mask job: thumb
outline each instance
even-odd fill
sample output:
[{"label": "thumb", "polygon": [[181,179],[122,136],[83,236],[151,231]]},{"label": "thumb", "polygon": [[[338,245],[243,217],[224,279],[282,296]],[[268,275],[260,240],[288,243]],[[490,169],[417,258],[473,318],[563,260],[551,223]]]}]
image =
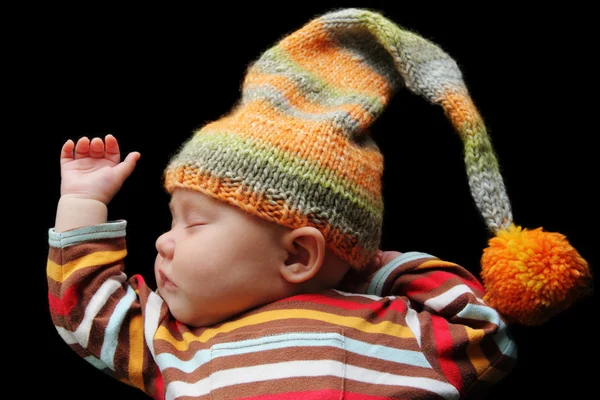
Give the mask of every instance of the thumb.
[{"label": "thumb", "polygon": [[122,179],[123,181],[129,177],[133,171],[141,155],[139,152],[130,152],[127,156],[121,163],[114,167],[116,171]]}]

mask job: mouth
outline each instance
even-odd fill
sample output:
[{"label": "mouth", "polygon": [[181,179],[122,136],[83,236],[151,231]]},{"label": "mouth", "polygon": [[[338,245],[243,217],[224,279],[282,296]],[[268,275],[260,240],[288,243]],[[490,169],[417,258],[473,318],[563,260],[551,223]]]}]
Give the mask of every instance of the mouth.
[{"label": "mouth", "polygon": [[177,287],[172,281],[168,279],[168,278],[164,273],[164,272],[159,270],[160,282],[161,287],[162,287],[166,289],[172,289]]}]

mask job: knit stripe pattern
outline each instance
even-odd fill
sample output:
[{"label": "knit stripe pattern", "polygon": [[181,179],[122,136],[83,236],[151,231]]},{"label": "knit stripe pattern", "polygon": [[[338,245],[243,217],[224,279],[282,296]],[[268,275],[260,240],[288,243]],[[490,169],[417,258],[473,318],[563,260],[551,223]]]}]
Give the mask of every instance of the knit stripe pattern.
[{"label": "knit stripe pattern", "polygon": [[267,50],[248,68],[243,82],[241,99],[226,115],[201,127],[178,150],[165,170],[164,185],[168,192],[181,188],[196,190],[222,200],[257,216],[293,229],[304,226],[314,226],[323,233],[329,249],[359,270],[371,261],[380,243],[384,205],[382,194],[383,155],[368,129],[383,111],[399,88],[405,87],[434,104],[440,104],[465,145],[465,159],[472,195],[487,224],[494,231],[511,223],[512,216],[497,162],[483,122],[469,95],[456,62],[437,45],[414,33],[402,28],[378,13],[360,9],[345,9],[328,13],[314,19]]}]

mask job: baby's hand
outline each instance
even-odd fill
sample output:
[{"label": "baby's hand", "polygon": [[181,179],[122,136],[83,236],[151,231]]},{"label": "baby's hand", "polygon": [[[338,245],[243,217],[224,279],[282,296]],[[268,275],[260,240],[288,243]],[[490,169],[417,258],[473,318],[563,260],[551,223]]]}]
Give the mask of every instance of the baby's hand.
[{"label": "baby's hand", "polygon": [[378,250],[369,267],[371,271],[372,270],[377,270],[381,268],[402,254],[401,252],[395,251],[386,251]]},{"label": "baby's hand", "polygon": [[90,141],[87,137],[80,138],[76,144],[70,139],[63,145],[60,158],[61,172],[61,196],[73,197],[97,200],[107,205],[120,189],[124,182],[134,170],[136,163],[140,156],[140,152],[132,152],[121,162],[120,151],[116,138],[110,134],[105,136],[105,143],[97,136]]}]

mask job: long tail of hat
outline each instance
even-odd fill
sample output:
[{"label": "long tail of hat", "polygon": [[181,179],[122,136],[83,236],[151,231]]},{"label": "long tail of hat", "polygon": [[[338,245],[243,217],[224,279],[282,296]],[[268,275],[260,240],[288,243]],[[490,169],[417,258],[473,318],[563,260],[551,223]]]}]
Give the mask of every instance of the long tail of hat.
[{"label": "long tail of hat", "polygon": [[378,13],[359,9],[346,9],[326,14],[319,18],[319,22],[336,30],[367,30],[392,57],[395,65],[408,89],[435,104],[440,104],[464,144],[464,156],[471,194],[488,228],[493,235],[482,257],[482,277],[487,291],[484,300],[503,314],[508,321],[530,325],[538,325],[567,308],[587,292],[591,282],[591,274],[588,264],[560,233],[546,232],[539,228],[531,231],[514,225],[511,207],[495,154],[483,121],[470,96],[456,62],[440,48],[428,40],[398,26]]},{"label": "long tail of hat", "polygon": [[345,25],[349,29],[367,29],[390,54],[408,89],[434,104],[440,104],[463,141],[465,150],[465,160],[471,192],[478,208],[484,218],[489,229],[494,233],[503,228],[508,228],[513,222],[510,204],[496,158],[483,121],[470,96],[457,63],[437,45],[409,31],[403,29],[379,14],[364,10],[350,9],[328,14],[322,17],[325,25]]}]

